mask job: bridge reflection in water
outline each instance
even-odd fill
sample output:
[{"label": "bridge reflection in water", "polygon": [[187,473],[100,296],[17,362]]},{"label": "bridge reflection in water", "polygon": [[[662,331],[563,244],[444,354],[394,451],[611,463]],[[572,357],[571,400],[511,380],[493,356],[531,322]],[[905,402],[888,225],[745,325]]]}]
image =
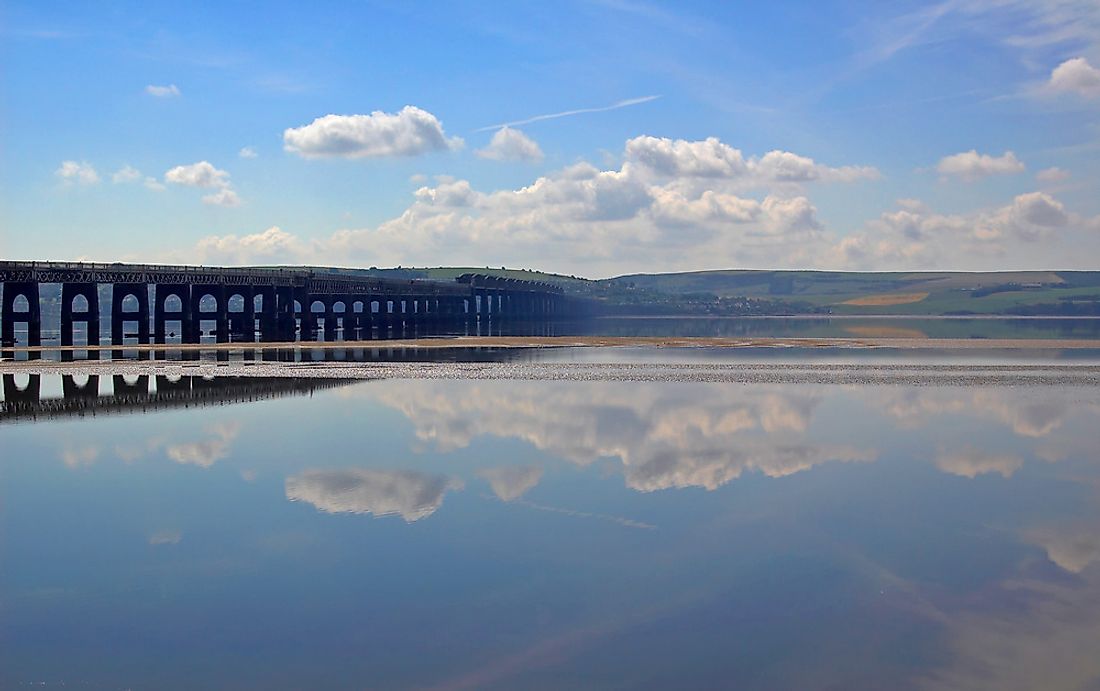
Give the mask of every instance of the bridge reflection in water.
[{"label": "bridge reflection in water", "polygon": [[563,295],[562,288],[549,283],[498,278],[471,273],[446,281],[380,278],[336,269],[301,269],[38,262],[0,262],[0,347],[41,346],[43,337],[42,284],[60,285],[60,314],[57,328],[61,347],[75,346],[78,334],[86,334],[84,345],[95,347],[101,345],[101,297],[110,304],[110,345],[118,347],[129,343],[200,343],[206,334],[218,342],[271,342],[356,340],[469,332],[492,335],[508,323],[545,323],[584,315],[591,302]]},{"label": "bridge reflection in water", "polygon": [[101,377],[95,374],[79,378],[73,375],[45,375],[61,378],[61,396],[56,396],[56,386],[50,395],[43,395],[43,374],[22,375],[4,374],[3,379],[3,399],[0,403],[0,424],[68,417],[100,416],[110,414],[143,413],[172,408],[216,406],[292,396],[308,396],[317,391],[343,386],[355,382],[350,379],[321,379],[278,377],[218,377],[142,375],[136,376],[114,375]]}]

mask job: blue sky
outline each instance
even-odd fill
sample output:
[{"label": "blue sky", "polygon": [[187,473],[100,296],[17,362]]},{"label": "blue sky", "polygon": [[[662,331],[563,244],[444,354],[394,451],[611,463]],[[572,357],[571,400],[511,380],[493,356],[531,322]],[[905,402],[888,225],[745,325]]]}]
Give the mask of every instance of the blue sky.
[{"label": "blue sky", "polygon": [[950,269],[1097,268],[1100,247],[1100,4],[1073,0],[916,3],[895,2],[655,3],[609,0],[601,2],[507,3],[91,3],[6,2],[0,18],[0,205],[0,257],[218,263],[285,262],[364,266],[455,264],[528,267],[594,276],[639,271],[733,268]]}]

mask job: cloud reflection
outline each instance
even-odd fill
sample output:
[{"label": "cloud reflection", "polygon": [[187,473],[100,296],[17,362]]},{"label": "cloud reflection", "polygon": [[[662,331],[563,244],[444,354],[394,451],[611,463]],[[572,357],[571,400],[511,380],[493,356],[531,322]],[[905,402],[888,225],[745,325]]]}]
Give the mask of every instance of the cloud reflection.
[{"label": "cloud reflection", "polygon": [[604,382],[579,384],[575,383],[462,382],[462,396],[454,395],[455,382],[417,381],[373,391],[382,402],[400,411],[414,424],[417,437],[445,452],[466,446],[479,435],[522,439],[537,448],[584,467],[602,457],[620,460],[628,487],[641,491],[688,487],[714,489],[752,470],[773,477],[786,476],[829,461],[874,461],[876,451],[843,444],[817,444],[802,439],[821,400],[820,394],[803,390],[746,388],[724,385],[671,386],[660,384]]},{"label": "cloud reflection", "polygon": [[521,497],[539,482],[543,472],[539,466],[503,466],[479,470],[477,474],[489,483],[497,497],[503,501],[512,501]]},{"label": "cloud reflection", "polygon": [[337,513],[372,514],[376,516],[399,515],[407,522],[413,522],[431,515],[441,506],[446,491],[460,489],[464,486],[460,480],[444,476],[401,470],[378,470],[358,468],[329,469],[311,469],[285,480],[285,496],[290,500],[310,503],[322,512]]}]

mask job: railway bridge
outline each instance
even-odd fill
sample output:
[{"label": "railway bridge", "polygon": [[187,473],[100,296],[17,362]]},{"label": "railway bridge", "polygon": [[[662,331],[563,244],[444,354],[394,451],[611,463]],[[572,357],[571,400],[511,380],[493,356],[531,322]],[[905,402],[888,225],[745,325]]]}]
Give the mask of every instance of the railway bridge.
[{"label": "railway bridge", "polygon": [[[60,345],[74,346],[74,324],[86,324],[87,346],[100,346],[102,300],[110,303],[111,345],[121,345],[128,336],[140,343],[166,343],[169,335],[178,335],[182,343],[199,343],[205,325],[217,341],[270,342],[367,339],[394,331],[444,329],[462,322],[552,320],[570,316],[570,299],[555,284],[464,274],[453,281],[396,279],[361,275],[348,270],[312,268],[226,267],[167,265],[0,261],[2,296],[0,307],[0,347],[41,345],[43,329],[41,298],[43,284],[60,284]],[[16,324],[26,324],[26,339],[16,343]]]}]

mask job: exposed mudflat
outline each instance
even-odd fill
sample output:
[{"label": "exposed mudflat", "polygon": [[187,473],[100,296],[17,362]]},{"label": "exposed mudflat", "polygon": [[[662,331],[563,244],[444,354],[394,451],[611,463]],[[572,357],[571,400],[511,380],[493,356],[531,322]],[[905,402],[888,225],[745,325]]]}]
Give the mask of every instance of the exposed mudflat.
[{"label": "exposed mudflat", "polygon": [[663,363],[486,363],[482,362],[448,363],[424,362],[381,363],[181,362],[131,361],[66,363],[38,361],[0,363],[0,374],[62,374],[139,376],[143,375],[223,377],[228,376],[363,379],[538,380],[565,381],[710,382],[754,383],[881,384],[955,386],[1100,386],[1100,366],[1092,364],[971,364],[727,363],[675,364]]}]

